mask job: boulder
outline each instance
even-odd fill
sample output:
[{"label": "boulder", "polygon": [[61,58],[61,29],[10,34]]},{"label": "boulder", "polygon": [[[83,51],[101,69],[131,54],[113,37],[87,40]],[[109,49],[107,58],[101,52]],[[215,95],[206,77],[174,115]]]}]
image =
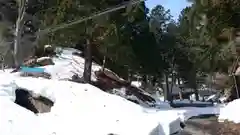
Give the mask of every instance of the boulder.
[{"label": "boulder", "polygon": [[37,95],[37,96],[30,92],[26,90],[22,89],[18,89],[15,91],[16,97],[15,103],[35,113],[41,113],[50,112],[50,110],[54,103],[50,100],[44,97],[40,96]]},{"label": "boulder", "polygon": [[49,57],[33,58],[35,57],[31,58],[30,58],[24,61],[23,65],[22,63],[23,66],[32,67],[44,66],[49,65],[54,65],[54,64],[53,60]]},{"label": "boulder", "polygon": [[54,64],[53,60],[49,57],[41,57],[43,58],[38,58],[36,61],[36,65],[40,66],[53,65],[54,65]]}]

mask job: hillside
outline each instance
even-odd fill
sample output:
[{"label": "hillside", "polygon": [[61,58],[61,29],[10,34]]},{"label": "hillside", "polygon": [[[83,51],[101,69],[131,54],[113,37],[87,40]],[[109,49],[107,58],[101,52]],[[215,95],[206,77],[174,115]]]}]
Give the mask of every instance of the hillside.
[{"label": "hillside", "polygon": [[[28,135],[36,134],[43,135],[47,135],[51,134],[60,135],[66,134],[105,135],[109,134],[124,135],[136,134],[141,135],[167,135],[179,132],[182,128],[182,123],[194,116],[205,114],[219,114],[219,106],[203,108],[179,108],[173,109],[166,103],[153,98],[155,103],[154,107],[147,101],[140,99],[138,94],[140,93],[150,98],[152,98],[149,94],[141,90],[137,92],[132,92],[131,97],[134,96],[138,103],[133,102],[125,96],[118,93],[124,92],[123,89],[119,89],[111,94],[89,84],[77,83],[70,81],[75,74],[82,76],[84,59],[78,56],[71,55],[76,49],[65,48],[61,54],[52,58],[55,65],[49,65],[41,67],[47,73],[51,75],[51,79],[21,76],[21,71],[10,73],[13,69],[7,69],[0,73],[0,79],[2,80],[0,84],[0,107],[2,111],[0,113],[0,129],[2,135],[17,135],[21,134]],[[38,111],[37,113],[23,107],[16,104],[17,94],[20,90],[27,91],[31,96],[32,100],[43,97],[51,101],[53,106],[49,105],[50,109],[47,111]],[[92,80],[97,82],[97,78],[94,73],[101,68],[98,64],[93,64],[93,69]],[[38,105],[34,104],[37,110]],[[46,106],[45,104],[39,108]],[[46,103],[46,100],[42,102]]]}]

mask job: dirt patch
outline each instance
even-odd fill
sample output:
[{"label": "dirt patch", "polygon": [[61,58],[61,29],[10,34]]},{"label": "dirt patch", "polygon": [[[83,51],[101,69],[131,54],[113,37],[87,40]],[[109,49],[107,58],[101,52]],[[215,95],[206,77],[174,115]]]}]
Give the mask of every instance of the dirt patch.
[{"label": "dirt patch", "polygon": [[219,128],[218,134],[221,135],[240,135],[240,124],[236,124],[231,122],[226,122],[222,123],[219,123],[220,126],[221,124],[221,128]]},{"label": "dirt patch", "polygon": [[211,117],[209,118],[202,118],[191,119],[186,122],[186,126],[182,132],[181,131],[180,135],[240,135],[240,124],[236,124],[228,122],[220,123],[218,122],[216,117]]}]

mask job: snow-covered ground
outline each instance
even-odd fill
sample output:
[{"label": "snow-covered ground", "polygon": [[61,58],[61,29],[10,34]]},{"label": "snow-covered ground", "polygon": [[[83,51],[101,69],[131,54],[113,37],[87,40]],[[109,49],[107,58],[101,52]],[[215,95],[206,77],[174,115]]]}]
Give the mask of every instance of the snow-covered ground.
[{"label": "snow-covered ground", "polygon": [[239,110],[240,103],[240,99],[237,99],[233,101],[228,103],[227,105],[226,103],[226,106],[220,109],[220,113],[219,118],[218,117],[219,122],[224,122],[225,120],[236,123],[240,123],[240,108]]},{"label": "snow-covered ground", "polygon": [[[72,55],[73,52],[76,52],[81,53],[81,52],[75,49],[71,48],[65,48],[64,50],[63,48],[61,54],[58,55],[58,57],[53,58],[53,63],[54,61],[55,65],[51,65],[45,66],[46,70],[46,72],[51,74],[52,78],[53,79],[62,80],[71,79],[71,77],[75,74],[79,74],[77,75],[81,76],[83,75],[84,67],[84,59],[80,57]],[[100,68],[101,70],[101,66],[97,65],[98,64],[93,63],[92,68],[92,80],[95,81],[96,79],[94,72],[99,70]]]},{"label": "snow-covered ground", "polygon": [[[93,86],[86,84],[79,84],[67,81],[49,80],[26,77],[28,78],[18,77],[11,75],[1,74],[0,79],[5,81],[1,83],[2,88],[1,92],[0,105],[1,112],[0,113],[0,127],[1,135],[17,135],[21,134],[28,135],[36,134],[43,135],[55,134],[59,135],[68,134],[105,135],[112,133],[120,135],[127,135],[134,134],[145,135],[149,134],[156,135],[169,134],[180,130],[180,120],[177,114],[173,112],[152,110],[144,108],[121,97],[106,93]],[[13,102],[15,98],[13,93],[15,88],[22,88],[44,96],[50,99],[55,103],[50,113],[35,115],[31,112],[17,105]],[[29,128],[35,130],[28,130]],[[166,116],[163,119],[162,116]],[[32,126],[36,124],[36,127]]]},{"label": "snow-covered ground", "polygon": [[[168,103],[158,100],[157,103],[157,108],[147,108],[129,101],[119,96],[107,93],[89,84],[83,84],[67,81],[65,80],[71,78],[74,73],[77,73],[81,76],[83,72],[84,59],[72,55],[72,52],[77,50],[68,48],[63,51],[62,55],[54,60],[55,65],[45,66],[47,72],[53,76],[53,79],[49,80],[45,79],[28,77],[20,77],[18,73],[10,74],[8,69],[4,72],[0,71],[0,135],[64,135],[68,134],[73,135],[106,135],[110,134],[125,135],[168,135],[176,132],[181,131],[180,122],[185,121],[191,117],[203,114],[219,114],[219,106],[200,108],[182,108],[174,109],[170,107]],[[43,113],[35,115],[34,113],[14,103],[15,99],[15,90],[18,88],[22,88],[30,91],[34,93],[48,98],[54,102],[54,105],[49,113]],[[93,64],[93,71],[97,71],[101,68],[99,65]],[[92,79],[94,80],[97,78],[92,73]]]}]

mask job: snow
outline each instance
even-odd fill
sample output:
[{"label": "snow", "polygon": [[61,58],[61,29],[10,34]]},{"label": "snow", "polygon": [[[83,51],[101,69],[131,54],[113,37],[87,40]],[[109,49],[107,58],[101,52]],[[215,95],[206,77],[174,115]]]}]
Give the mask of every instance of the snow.
[{"label": "snow", "polygon": [[240,123],[240,118],[239,113],[240,115],[240,110],[238,106],[240,105],[240,99],[237,99],[233,101],[228,103],[227,105],[220,110],[220,114],[218,119],[220,123],[221,122],[224,122],[225,120],[230,121],[236,123]]},{"label": "snow", "polygon": [[[82,52],[75,49],[69,48],[62,49],[62,52],[58,56],[53,58],[53,62],[56,64],[54,65],[43,66],[46,68],[46,72],[52,75],[52,79],[61,80],[66,80],[71,79],[71,77],[75,74],[82,76],[83,75],[84,67],[84,59],[80,57],[72,55],[73,52],[77,52],[80,53]],[[100,66],[95,63],[93,63],[92,68],[92,80],[95,81],[96,79],[96,75],[95,77],[94,72],[99,70],[100,68],[101,70],[101,66]]]},{"label": "snow", "polygon": [[[27,77],[27,78],[11,76],[12,75],[0,75],[0,79],[8,77],[11,82],[7,84],[15,84],[16,87],[22,88],[47,97],[55,102],[54,106],[52,108],[50,113],[41,114],[35,115],[31,112],[16,105],[10,97],[14,95],[9,94],[10,98],[0,98],[2,102],[0,103],[1,110],[0,115],[1,125],[6,125],[8,128],[1,126],[1,134],[6,135],[17,135],[17,133],[21,133],[25,135],[33,134],[32,131],[28,131],[28,125],[46,125],[44,126],[32,127],[36,129],[35,134],[41,133],[41,135],[48,135],[54,133],[58,135],[69,134],[86,134],[90,135],[95,134],[104,135],[112,133],[123,135],[134,134],[144,135],[148,134],[159,135],[169,134],[180,130],[180,119],[176,114],[165,118],[161,118],[162,114],[160,113],[168,114],[160,111],[152,114],[147,112],[148,109],[144,108],[121,97],[103,92],[97,88],[88,84],[79,84],[67,81],[49,80]],[[84,127],[80,131],[78,127]],[[2,85],[6,90],[9,86],[5,87]],[[8,112],[13,112],[7,116]],[[24,119],[30,120],[25,122]],[[13,91],[13,89],[9,89],[9,91]],[[7,110],[3,109],[7,106]]]},{"label": "snow", "polygon": [[226,102],[228,98],[225,96],[223,96],[218,99],[221,103],[222,103]]},{"label": "snow", "polygon": [[138,87],[142,87],[140,86],[142,85],[140,81],[133,81],[132,80],[131,85]]},{"label": "snow", "polygon": [[191,103],[196,104],[213,104],[210,102],[206,102],[198,101],[194,101],[186,99],[182,100],[173,100],[173,103],[182,104],[193,104]]},{"label": "snow", "polygon": [[173,110],[177,111],[177,112],[180,117],[182,121],[185,121],[191,118],[196,116],[207,115],[218,115],[220,111],[221,106],[215,106],[213,107],[186,107],[175,109]]},{"label": "snow", "polygon": [[[10,74],[10,69],[5,70],[5,72],[0,71],[0,135],[64,135],[68,134],[75,135],[106,135],[111,133],[119,135],[130,135],[134,134],[141,135],[168,135],[177,132],[181,130],[180,123],[185,121],[194,116],[197,116],[203,114],[219,114],[219,106],[200,108],[171,108],[169,104],[158,99],[156,99],[157,103],[156,108],[149,108],[136,104],[116,95],[107,93],[89,84],[83,84],[66,81],[66,79],[70,79],[72,75],[76,73],[81,76],[83,73],[83,69],[84,59],[73,55],[71,53],[78,50],[69,48],[63,50],[62,54],[54,58],[55,65],[44,66],[47,72],[54,77],[50,80],[40,78],[24,77],[20,77],[18,73]],[[39,95],[46,97],[54,102],[54,105],[49,113],[34,114],[34,113],[14,103],[15,99],[15,90],[18,88],[25,89]],[[102,67],[94,63],[93,68],[93,72],[98,70]],[[92,73],[92,79],[94,80],[97,78]]]},{"label": "snow", "polygon": [[171,107],[169,103],[167,102],[162,101],[159,99],[155,99],[156,101],[156,105],[155,103],[156,108],[162,109],[163,108],[171,109]]},{"label": "snow", "polygon": [[217,99],[217,94],[212,94],[214,95],[210,95],[206,100],[207,101],[211,101],[212,100],[213,101]]},{"label": "snow", "polygon": [[235,73],[236,76],[239,76],[240,74],[240,67],[238,67]]},{"label": "snow", "polygon": [[36,134],[35,131],[38,134],[40,134],[45,131],[38,130],[45,126],[44,124],[38,125],[38,119],[36,119],[36,115],[29,111],[21,107],[16,104],[15,104],[10,100],[5,99],[7,98],[0,98],[0,111],[1,109],[0,116],[0,127],[1,135],[31,135]]}]

